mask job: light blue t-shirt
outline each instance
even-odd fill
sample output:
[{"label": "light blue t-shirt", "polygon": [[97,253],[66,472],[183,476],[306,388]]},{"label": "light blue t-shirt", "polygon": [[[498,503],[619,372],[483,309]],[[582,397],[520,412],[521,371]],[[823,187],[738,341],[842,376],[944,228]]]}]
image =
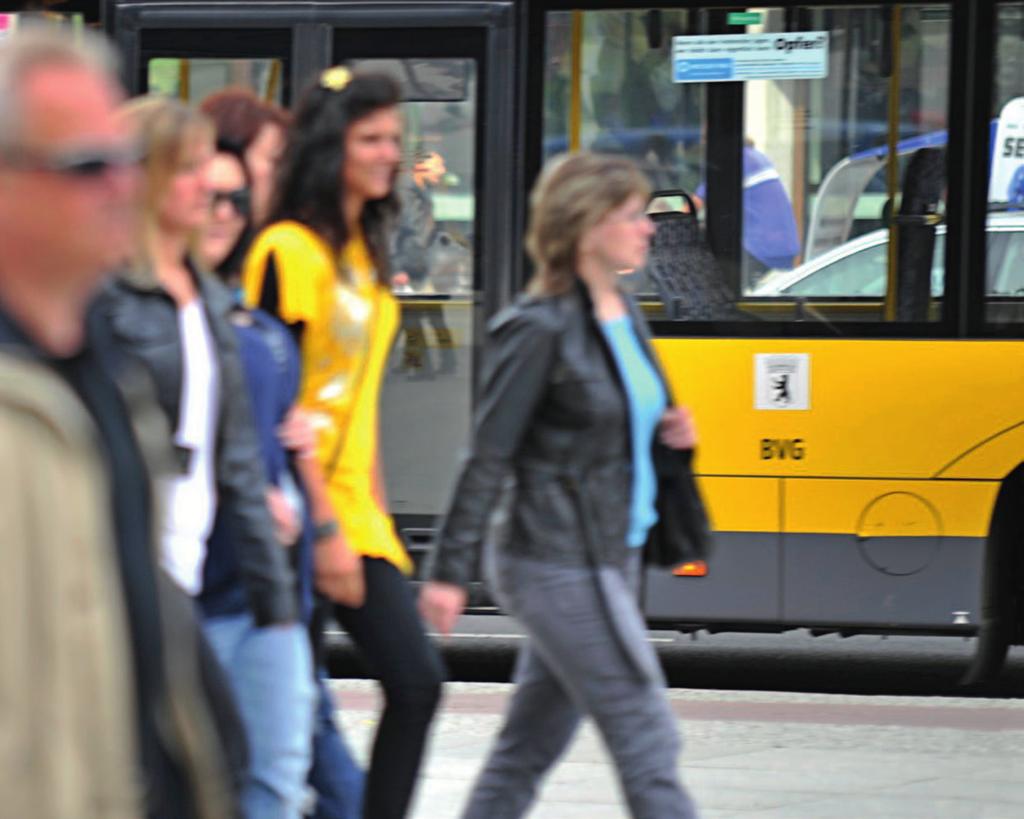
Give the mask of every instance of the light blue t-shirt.
[{"label": "light blue t-shirt", "polygon": [[657,522],[656,501],[657,483],[651,455],[653,436],[667,405],[667,398],[663,384],[643,349],[628,316],[599,322],[609,344],[626,390],[630,419],[633,471],[630,519],[626,542],[632,547],[642,546],[646,541],[649,529]]}]

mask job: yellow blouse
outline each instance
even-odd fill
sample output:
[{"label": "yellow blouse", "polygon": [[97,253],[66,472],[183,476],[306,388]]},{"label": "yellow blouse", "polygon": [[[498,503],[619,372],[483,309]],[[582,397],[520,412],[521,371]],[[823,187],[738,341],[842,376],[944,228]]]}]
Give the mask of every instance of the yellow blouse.
[{"label": "yellow blouse", "polygon": [[[242,268],[245,303],[253,307],[271,307],[285,324],[304,323],[301,339],[301,380],[298,402],[311,416],[317,435],[317,452],[327,483],[328,492],[344,536],[353,549],[364,555],[386,559],[407,574],[413,566],[395,531],[392,520],[374,490],[378,463],[379,396],[388,354],[399,323],[399,305],[389,290],[377,282],[373,262],[363,237],[352,237],[336,261],[328,245],[314,232],[298,222],[286,221],[270,225],[256,237]],[[273,277],[266,276],[272,260]]]}]

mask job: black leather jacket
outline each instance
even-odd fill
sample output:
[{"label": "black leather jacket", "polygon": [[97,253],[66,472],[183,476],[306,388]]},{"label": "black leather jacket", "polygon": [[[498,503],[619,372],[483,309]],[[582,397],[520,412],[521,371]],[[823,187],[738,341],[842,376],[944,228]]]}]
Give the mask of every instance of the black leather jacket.
[{"label": "black leather jacket", "polygon": [[[465,586],[474,576],[479,554],[504,489],[512,489],[506,531],[497,539],[499,547],[514,554],[571,565],[622,564],[628,555],[626,540],[630,512],[632,465],[627,396],[609,347],[595,318],[586,291],[580,285],[564,295],[540,298],[524,296],[494,319],[490,327],[480,401],[476,410],[473,442],[456,485],[450,510],[440,532],[430,575],[432,579]],[[657,372],[662,373],[649,345],[646,324],[636,305],[626,296],[630,317]]]},{"label": "black leather jacket", "polygon": [[[219,392],[215,473],[219,503],[230,512],[238,560],[256,623],[260,626],[287,623],[298,618],[294,581],[284,549],[276,542],[265,499],[266,476],[234,333],[227,317],[234,305],[228,291],[218,282],[206,275],[195,275],[210,330],[218,352]],[[102,292],[98,306],[108,321],[117,344],[142,362],[153,378],[159,403],[173,430],[178,426],[183,364],[183,358],[176,304],[149,272],[136,270],[119,276]]]}]

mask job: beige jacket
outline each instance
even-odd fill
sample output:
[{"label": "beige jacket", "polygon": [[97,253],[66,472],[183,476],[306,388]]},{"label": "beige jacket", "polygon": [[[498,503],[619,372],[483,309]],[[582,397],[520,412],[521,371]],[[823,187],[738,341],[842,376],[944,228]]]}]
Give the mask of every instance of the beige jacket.
[{"label": "beige jacket", "polygon": [[110,487],[91,418],[70,388],[46,368],[11,355],[0,353],[0,801],[2,815],[42,819],[125,819],[142,815],[130,646],[109,515]]},{"label": "beige jacket", "polygon": [[[111,519],[110,483],[92,419],[70,387],[47,367],[0,348],[0,815],[30,819],[125,819],[144,816],[137,742],[132,657]],[[161,584],[158,604],[163,634],[166,695],[157,718],[168,749],[183,767],[199,818],[225,819],[234,815],[235,799],[198,667],[197,627],[191,605],[168,581]],[[140,447],[152,474],[162,472],[169,462],[169,433],[147,385],[127,383],[121,385]],[[156,543],[156,518],[151,545]]]}]

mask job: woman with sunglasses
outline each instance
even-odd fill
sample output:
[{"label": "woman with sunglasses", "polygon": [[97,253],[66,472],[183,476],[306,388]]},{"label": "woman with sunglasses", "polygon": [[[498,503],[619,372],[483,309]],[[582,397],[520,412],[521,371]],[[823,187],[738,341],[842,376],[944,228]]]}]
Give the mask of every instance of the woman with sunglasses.
[{"label": "woman with sunglasses", "polygon": [[378,446],[378,401],[387,358],[399,321],[399,309],[389,287],[387,228],[396,207],[393,189],[400,158],[399,90],[391,78],[337,67],[324,72],[298,105],[281,169],[270,224],[256,238],[246,260],[243,279],[246,301],[276,314],[292,329],[301,349],[302,369],[299,404],[310,413],[317,434],[316,451],[324,491],[311,492],[316,532],[314,555],[317,588],[335,603],[334,612],[382,684],[385,700],[367,777],[362,815],[368,819],[399,819],[408,811],[431,720],[439,700],[444,671],[439,655],[426,636],[406,578],[413,566],[397,535],[387,507]]},{"label": "woman with sunglasses", "polygon": [[249,242],[252,222],[251,199],[251,179],[242,154],[232,143],[218,137],[215,153],[209,163],[207,177],[210,188],[211,202],[210,216],[201,234],[200,252],[205,266],[214,272],[235,292],[239,286],[242,261]]},{"label": "woman with sunglasses", "polygon": [[219,138],[228,141],[240,150],[250,181],[252,216],[255,225],[263,225],[268,215],[278,163],[284,150],[286,133],[290,120],[289,114],[279,106],[261,99],[248,88],[232,87],[213,93],[202,101],[199,109],[214,121]]},{"label": "woman with sunglasses", "polygon": [[[237,338],[257,432],[269,481],[265,494],[278,541],[289,548],[292,566],[296,573],[301,613],[306,621],[311,608],[311,564],[302,537],[301,501],[290,469],[287,450],[278,433],[294,400],[298,374],[297,354],[285,328],[265,312],[244,310],[237,295],[230,317]],[[241,263],[250,238],[250,178],[242,156],[232,144],[220,139],[207,167],[206,176],[210,191],[210,214],[200,234],[197,254],[206,269],[212,270],[230,290],[238,294]],[[215,585],[220,568],[215,558],[219,553],[209,556],[204,566],[204,588]],[[228,538],[230,533],[219,518],[210,539]]]},{"label": "woman with sunglasses", "polygon": [[[303,412],[295,405],[299,381],[299,354],[289,331],[275,318],[261,310],[247,310],[239,303],[231,316],[238,339],[257,430],[270,483],[266,495],[279,540],[288,545],[297,579],[302,620],[309,626],[313,612],[311,519],[305,491],[309,468],[315,468],[311,428]],[[221,137],[209,166],[208,178],[212,194],[211,214],[200,240],[200,254],[207,267],[215,271],[222,281],[237,294],[242,260],[251,240],[250,177],[243,152],[233,143]],[[334,702],[317,668],[317,710],[313,736],[313,762],[308,781],[317,795],[314,819],[360,819],[364,776],[343,739],[334,720]],[[207,560],[207,577],[214,569],[213,560]],[[216,526],[212,538],[224,535]]]},{"label": "woman with sunglasses", "polygon": [[197,600],[204,631],[231,684],[249,740],[250,761],[241,796],[246,819],[299,819],[304,801],[313,718],[314,694],[308,638],[298,623],[294,584],[283,545],[275,538],[265,492],[269,484],[254,425],[235,334],[230,321],[234,301],[219,282],[202,271],[199,261],[201,233],[210,216],[212,159],[215,151],[213,126],[206,118],[173,99],[151,97],[134,100],[123,109],[144,150],[143,240],[135,263],[113,283],[105,308],[115,337],[150,373],[174,439],[179,472],[162,487],[165,512],[161,538],[161,559],[171,577]]}]

